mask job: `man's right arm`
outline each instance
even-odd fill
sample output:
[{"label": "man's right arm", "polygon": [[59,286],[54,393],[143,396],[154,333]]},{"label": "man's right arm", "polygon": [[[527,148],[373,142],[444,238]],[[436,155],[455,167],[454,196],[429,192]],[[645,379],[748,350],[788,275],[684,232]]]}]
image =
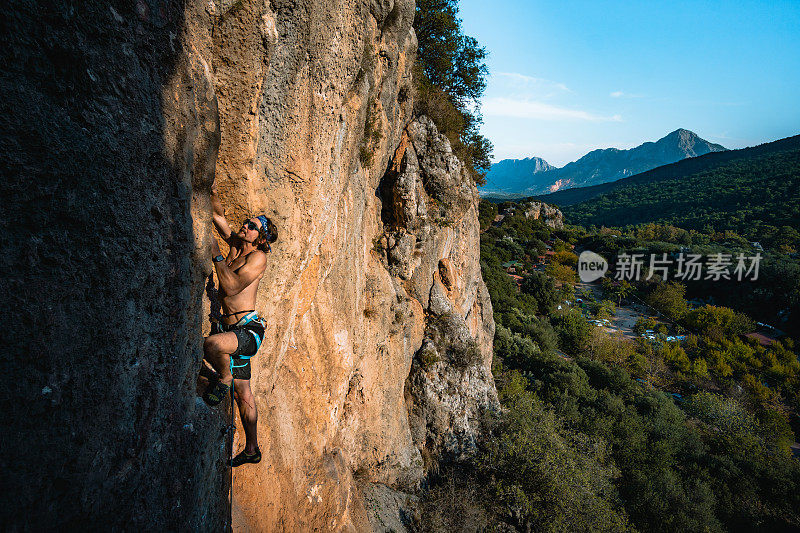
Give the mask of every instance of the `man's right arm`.
[{"label": "man's right arm", "polygon": [[216,188],[216,184],[213,184],[211,191],[211,202],[213,210],[212,219],[215,226],[221,237],[227,242],[231,238],[232,231],[225,217],[225,213],[220,200],[217,194]]}]

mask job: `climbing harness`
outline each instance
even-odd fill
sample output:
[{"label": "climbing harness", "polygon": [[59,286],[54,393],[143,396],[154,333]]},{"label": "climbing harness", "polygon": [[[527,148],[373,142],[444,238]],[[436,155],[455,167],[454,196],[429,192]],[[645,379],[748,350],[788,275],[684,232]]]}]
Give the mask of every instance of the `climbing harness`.
[{"label": "climbing harness", "polygon": [[[243,312],[248,313],[232,325],[227,325],[219,324],[221,331],[232,331],[236,329],[244,329],[254,337],[256,348],[254,353],[248,356],[244,355],[238,355],[230,358],[231,364],[231,369],[246,367],[250,359],[255,356],[260,348],[262,338],[253,330],[244,326],[255,322],[264,328],[264,323],[262,319],[258,317],[257,311],[252,310],[233,313],[224,316],[229,316]],[[235,364],[234,360],[241,360],[242,364]]]},{"label": "climbing harness", "polygon": [[254,310],[243,310],[245,311],[241,311],[229,313],[225,313],[220,315],[222,317],[228,317],[237,315],[243,313],[250,313],[256,311]]}]

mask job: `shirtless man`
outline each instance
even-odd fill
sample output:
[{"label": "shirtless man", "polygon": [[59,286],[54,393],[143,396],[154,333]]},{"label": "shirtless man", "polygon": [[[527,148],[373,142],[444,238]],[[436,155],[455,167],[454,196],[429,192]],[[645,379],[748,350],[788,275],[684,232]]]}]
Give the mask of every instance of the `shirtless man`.
[{"label": "shirtless man", "polygon": [[277,232],[273,223],[263,215],[245,220],[238,232],[234,234],[227,221],[215,188],[212,188],[213,223],[220,235],[231,246],[227,257],[222,256],[217,240],[212,238],[212,250],[214,265],[219,283],[219,294],[223,311],[221,322],[213,324],[211,334],[204,342],[204,356],[218,374],[219,380],[203,394],[203,399],[211,406],[218,404],[228,395],[232,384],[246,436],[246,448],[231,461],[233,466],[260,462],[261,456],[257,443],[257,411],[250,385],[251,370],[249,358],[255,355],[263,339],[265,326],[254,309],[259,282],[265,270],[270,244],[277,239]]}]

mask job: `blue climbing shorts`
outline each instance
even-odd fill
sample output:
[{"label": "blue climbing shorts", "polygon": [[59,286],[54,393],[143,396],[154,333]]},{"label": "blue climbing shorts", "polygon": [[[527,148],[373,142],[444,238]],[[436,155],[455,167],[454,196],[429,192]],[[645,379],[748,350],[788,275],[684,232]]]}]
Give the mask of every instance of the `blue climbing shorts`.
[{"label": "blue climbing shorts", "polygon": [[249,380],[251,376],[250,358],[256,355],[265,334],[265,329],[263,321],[254,313],[247,315],[234,324],[228,325],[217,323],[212,324],[211,335],[226,332],[235,332],[238,343],[237,349],[231,354],[232,366],[232,374],[235,379],[242,379]]}]

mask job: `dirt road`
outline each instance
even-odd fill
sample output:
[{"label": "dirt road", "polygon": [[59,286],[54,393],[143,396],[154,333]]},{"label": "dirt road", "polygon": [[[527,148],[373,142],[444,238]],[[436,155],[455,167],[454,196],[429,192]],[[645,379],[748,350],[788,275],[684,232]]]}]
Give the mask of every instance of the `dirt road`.
[{"label": "dirt road", "polygon": [[[633,339],[637,337],[633,331],[633,327],[639,318],[643,318],[648,316],[646,307],[636,304],[625,305],[617,306],[615,315],[610,320],[612,326],[603,329],[612,334],[618,333],[629,339]],[[601,287],[596,283],[588,283],[581,281],[576,285],[577,289],[576,294],[582,290],[592,293],[595,299],[599,301],[603,300],[603,292]]]}]

